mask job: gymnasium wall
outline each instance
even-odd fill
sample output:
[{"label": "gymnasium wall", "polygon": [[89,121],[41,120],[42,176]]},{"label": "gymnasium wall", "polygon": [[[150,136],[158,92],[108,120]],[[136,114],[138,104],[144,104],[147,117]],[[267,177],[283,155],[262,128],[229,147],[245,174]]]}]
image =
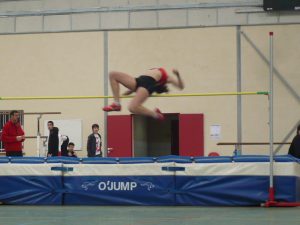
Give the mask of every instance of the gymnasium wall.
[{"label": "gymnasium wall", "polygon": [[[0,36],[0,51],[4,54],[0,61],[1,75],[1,95],[12,96],[49,96],[92,95],[103,95],[103,34],[96,32],[92,33],[39,34],[34,35]],[[18,101],[0,102],[2,109],[24,109],[25,112],[61,112],[63,115],[48,115],[43,116],[41,124],[41,131],[43,131],[44,120],[53,119],[82,119],[84,124],[83,129],[83,144],[85,149],[88,134],[91,132],[91,125],[96,122],[100,125],[101,133],[103,133],[103,123],[100,119],[104,117],[101,109],[103,105],[102,100],[48,100],[46,101]],[[37,125],[36,120],[37,116],[25,116],[25,129],[26,135],[36,135]],[[36,155],[36,141],[32,139],[25,140],[25,149],[26,155]],[[85,156],[87,151],[79,155]]]},{"label": "gymnasium wall", "polygon": [[300,16],[298,12],[263,12],[263,0],[2,0],[0,3],[0,34],[7,34],[31,33],[50,32],[92,31],[107,30],[150,29],[188,27],[212,27],[217,26],[283,24],[300,23]]},{"label": "gymnasium wall", "polygon": [[[180,70],[185,81],[186,87],[182,92],[173,89],[171,93],[217,92],[236,91],[236,66],[236,27],[217,27],[215,28],[205,28],[139,31],[113,31],[108,33],[109,47],[109,69],[120,70],[136,76],[143,73],[146,69],[158,66],[164,66],[168,68],[176,67]],[[1,75],[1,96],[80,95],[103,95],[103,48],[103,32],[87,32],[85,33],[71,33],[12,35],[0,36],[0,50],[3,56],[0,61]],[[174,113],[205,113],[205,155],[212,151],[217,151],[224,155],[232,155],[233,147],[219,147],[215,144],[219,141],[210,140],[209,129],[211,125],[217,124],[222,126],[222,136],[220,141],[236,141],[236,97],[210,97],[170,98],[149,99],[145,105],[151,108],[160,107],[163,112]],[[275,66],[289,84],[296,89],[300,84],[297,68],[300,48],[297,44],[300,32],[300,25],[278,25],[273,26],[241,27],[243,31],[266,57],[268,57],[268,32],[272,29],[275,33]],[[27,112],[42,111],[60,111],[63,115],[55,116],[45,116],[44,120],[49,118],[58,119],[83,119],[83,151],[79,153],[80,157],[86,155],[86,139],[91,130],[90,125],[95,122],[99,123],[103,135],[103,114],[101,110],[104,100],[47,100],[45,101],[4,101],[0,102],[2,110],[14,108],[23,109]],[[243,141],[268,141],[268,104],[266,96],[243,96]],[[295,99],[276,77],[275,80],[275,113],[275,140],[280,141],[291,129],[299,119],[299,100]],[[260,58],[246,40],[242,36],[242,69],[243,91],[251,91],[266,90],[268,86],[268,66]],[[36,135],[36,116],[26,116],[25,121],[25,130],[27,135]],[[34,140],[25,140],[25,151],[27,155],[35,155],[35,148],[36,144]],[[259,154],[267,154],[268,147],[253,147],[244,149],[244,153]],[[124,114],[128,113],[126,106],[129,100],[124,100]]]},{"label": "gymnasium wall", "polygon": [[[269,58],[269,48],[266,35],[269,30],[274,31],[274,97],[274,140],[280,142],[292,131],[292,136],[286,141],[291,141],[296,134],[296,130],[295,125],[300,124],[300,92],[299,88],[300,82],[300,76],[297,62],[300,56],[300,48],[299,44],[300,34],[300,25],[284,25],[286,26],[256,27],[243,27],[242,29],[247,36],[255,45],[264,57]],[[244,141],[266,141],[268,138],[268,129],[267,122],[268,118],[267,109],[267,99],[265,98],[255,101],[254,98],[245,96],[243,102],[243,121],[244,123],[243,136]],[[243,89],[246,90],[255,88],[260,89],[264,89],[268,88],[269,82],[269,66],[265,63],[254,49],[245,38],[242,38],[242,59]],[[285,145],[279,153],[286,153],[290,145]],[[256,152],[261,152],[268,147],[261,147],[255,146]],[[250,154],[252,147],[247,147],[245,152]]]},{"label": "gymnasium wall", "polygon": [[[178,68],[182,74],[186,87],[183,91],[179,91],[172,88],[171,93],[217,92],[236,91],[236,62],[235,27],[230,28],[218,28],[196,29],[174,30],[141,31],[121,32],[110,32],[109,35],[109,67],[118,70],[122,70],[134,75],[143,74],[146,69],[156,67],[162,65],[169,69],[173,67]],[[236,97],[220,97],[192,98],[157,98],[147,100],[146,105],[151,108],[159,107],[163,112],[170,113],[204,113],[205,117],[205,150],[210,151],[217,149],[216,142],[209,140],[209,126],[213,124],[221,124],[224,138],[233,140],[236,135]],[[128,100],[124,100],[124,104],[127,104]]]}]

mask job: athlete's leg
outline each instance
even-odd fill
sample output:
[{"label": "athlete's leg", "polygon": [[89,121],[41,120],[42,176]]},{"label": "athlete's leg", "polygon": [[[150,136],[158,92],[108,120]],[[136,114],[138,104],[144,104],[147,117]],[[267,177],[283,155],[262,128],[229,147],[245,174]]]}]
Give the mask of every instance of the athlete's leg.
[{"label": "athlete's leg", "polygon": [[148,90],[142,87],[141,87],[137,89],[135,97],[132,99],[128,106],[128,108],[131,113],[148,116],[151,117],[162,120],[164,118],[162,114],[161,114],[159,110],[152,111],[142,105],[147,99],[150,96]]},{"label": "athlete's leg", "polygon": [[136,82],[135,78],[125,73],[113,71],[111,72],[110,72],[109,76],[111,87],[113,93],[114,99],[115,102],[119,103],[120,101],[120,85],[118,84],[121,84],[130,90],[134,91],[136,87]]},{"label": "athlete's leg", "polygon": [[105,111],[119,111],[121,110],[120,99],[120,84],[121,84],[127,88],[132,91],[134,91],[136,87],[136,79],[131,76],[125,73],[113,71],[111,72],[110,72],[109,76],[111,87],[113,93],[114,99],[114,103],[108,106],[106,106],[102,109]]}]

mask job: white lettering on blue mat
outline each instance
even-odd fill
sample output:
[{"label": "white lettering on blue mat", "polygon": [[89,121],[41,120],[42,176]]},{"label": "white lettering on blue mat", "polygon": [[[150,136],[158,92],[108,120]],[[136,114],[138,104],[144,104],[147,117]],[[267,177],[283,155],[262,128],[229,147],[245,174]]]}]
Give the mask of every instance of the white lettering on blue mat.
[{"label": "white lettering on blue mat", "polygon": [[[86,191],[93,187],[97,185],[99,191],[133,191],[138,187],[138,183],[136,182],[115,181],[114,181],[87,181],[82,184],[81,187],[83,189]],[[155,185],[151,182],[144,182],[139,185],[142,187],[148,188],[146,189],[149,191],[150,191],[155,188]]]},{"label": "white lettering on blue mat", "polygon": [[99,190],[102,191],[107,191],[105,190],[112,191],[132,191],[137,187],[137,183],[135,182],[122,182],[108,181],[106,182],[99,182],[98,187]]}]

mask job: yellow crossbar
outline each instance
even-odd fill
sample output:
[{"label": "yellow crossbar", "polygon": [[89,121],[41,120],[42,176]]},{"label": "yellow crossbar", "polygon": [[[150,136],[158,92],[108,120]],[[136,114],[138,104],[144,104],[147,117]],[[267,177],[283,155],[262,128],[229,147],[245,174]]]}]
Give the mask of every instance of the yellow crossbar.
[{"label": "yellow crossbar", "polygon": [[[258,92],[226,92],[206,93],[200,93],[180,94],[161,94],[153,95],[150,97],[191,97],[212,96],[227,96],[248,95],[268,95],[268,92],[264,91],[260,91]],[[37,97],[31,96],[27,96],[29,97],[0,97],[0,100],[47,100],[68,99],[96,99],[113,98],[113,96],[35,96]],[[135,96],[133,96],[121,96],[121,98],[131,98]]]}]

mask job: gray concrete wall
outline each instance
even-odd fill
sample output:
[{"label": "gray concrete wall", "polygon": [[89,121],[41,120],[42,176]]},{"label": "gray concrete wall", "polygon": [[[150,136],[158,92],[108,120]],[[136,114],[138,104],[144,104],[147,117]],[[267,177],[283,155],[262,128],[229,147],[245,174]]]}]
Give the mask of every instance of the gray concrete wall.
[{"label": "gray concrete wall", "polygon": [[262,10],[262,4],[263,0],[160,0],[24,0],[18,1],[0,1],[0,33],[24,33],[47,32],[79,31],[94,30],[147,29],[189,27],[214,26],[247,25],[278,24],[300,23],[300,14],[297,12],[275,12],[267,13]]}]

